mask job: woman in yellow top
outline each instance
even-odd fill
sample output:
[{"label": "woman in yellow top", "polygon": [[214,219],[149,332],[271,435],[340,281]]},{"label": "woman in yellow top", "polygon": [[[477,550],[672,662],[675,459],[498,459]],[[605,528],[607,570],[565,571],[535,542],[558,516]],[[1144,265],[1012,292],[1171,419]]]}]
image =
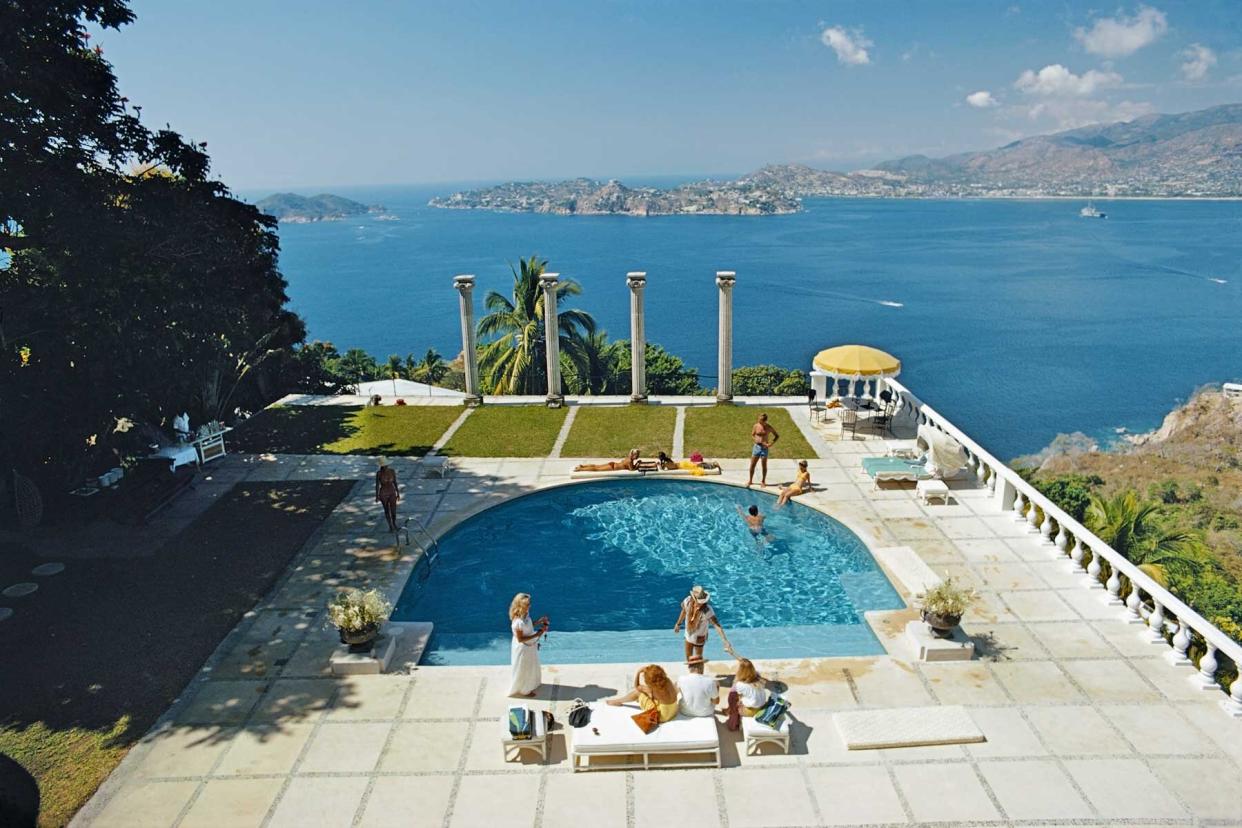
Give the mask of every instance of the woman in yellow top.
[{"label": "woman in yellow top", "polygon": [[805,493],[811,489],[812,483],[808,468],[807,460],[800,460],[798,466],[799,470],[793,483],[789,486],[781,489],[775,508],[782,508],[792,497]]},{"label": "woman in yellow top", "polygon": [[678,713],[679,709],[677,688],[660,665],[651,664],[642,668],[636,673],[634,689],[624,695],[606,700],[608,705],[618,706],[633,701],[638,702],[642,710],[657,709],[661,723],[671,721]]}]

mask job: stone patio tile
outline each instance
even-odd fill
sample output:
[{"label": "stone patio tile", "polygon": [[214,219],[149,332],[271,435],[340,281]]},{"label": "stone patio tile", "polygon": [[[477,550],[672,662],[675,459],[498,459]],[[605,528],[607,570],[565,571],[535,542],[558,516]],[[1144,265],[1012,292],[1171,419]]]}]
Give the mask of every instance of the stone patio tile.
[{"label": "stone patio tile", "polygon": [[768,828],[772,826],[803,826],[816,824],[812,802],[801,770],[796,768],[781,768],[758,771],[737,772],[723,779],[724,794],[730,828]]},{"label": "stone patio tile", "polygon": [[1068,589],[1057,590],[1057,594],[1069,605],[1073,607],[1083,618],[1090,620],[1111,620],[1118,619],[1124,614],[1124,606],[1108,603],[1108,593],[1104,590],[1076,586]]},{"label": "stone patio tile", "polygon": [[1028,564],[1032,571],[1049,587],[1060,590],[1073,589],[1082,589],[1089,579],[1082,570],[1074,568],[1070,559],[1067,557],[1063,559],[1056,559],[1044,562],[1032,562]]},{"label": "stone patio tile", "polygon": [[822,496],[827,499],[835,501],[850,500],[858,500],[863,499],[864,495],[857,486],[851,483],[825,483],[820,486]]},{"label": "stone patio tile", "polygon": [[410,678],[403,676],[367,675],[343,679],[337,682],[338,689],[326,716],[329,721],[348,719],[389,719],[398,717],[400,705],[411,682]]},{"label": "stone patio tile", "polygon": [[424,776],[382,777],[375,778],[358,828],[438,828],[442,826],[451,795],[455,777],[446,775],[428,775]]},{"label": "stone patio tile", "polygon": [[972,566],[964,562],[951,562],[949,563],[939,563],[931,565],[933,570],[946,579],[951,578],[961,587],[979,591],[987,587]]},{"label": "stone patio tile", "polygon": [[1045,562],[1056,559],[1056,552],[1055,547],[1050,548],[1042,544],[1038,534],[1029,534],[1025,537],[1014,537],[1006,538],[1005,542],[1020,560],[1027,562]]},{"label": "stone patio tile", "polygon": [[315,637],[307,639],[300,644],[288,661],[281,673],[281,678],[326,678],[331,676],[330,658],[339,643],[334,640]]},{"label": "stone patio tile", "polygon": [[[672,770],[652,773],[633,773],[634,828],[664,828],[675,825],[719,825],[713,770]],[[769,771],[747,771],[747,773],[766,773]]]},{"label": "stone patio tile", "polygon": [[978,662],[957,662],[953,663],[932,663],[920,664],[918,668],[927,679],[939,703],[953,705],[987,705],[1004,704],[1008,702],[1008,696],[985,664]]},{"label": "stone patio tile", "polygon": [[1079,617],[1075,611],[1052,590],[1042,589],[1036,590],[1001,592],[1000,598],[1020,620],[1026,622],[1078,620]]},{"label": "stone patio tile", "polygon": [[187,705],[178,712],[176,719],[179,724],[237,724],[244,720],[259,701],[260,695],[268,686],[266,682],[246,681],[201,681]]},{"label": "stone patio tile", "polygon": [[999,591],[1042,589],[1047,589],[1046,585],[1035,573],[1029,564],[1013,561],[1014,562],[976,563],[975,569],[987,587]]},{"label": "stone patio tile", "polygon": [[914,540],[938,540],[946,538],[936,524],[937,522],[927,518],[905,520],[904,519],[888,520],[886,524],[894,537],[903,543]]},{"label": "stone patio tile", "polygon": [[297,722],[258,724],[252,722],[242,728],[233,738],[220,764],[213,773],[217,776],[263,774],[287,774],[291,772],[294,764],[313,731],[314,724]]},{"label": "stone patio tile", "polygon": [[1214,755],[1218,753],[1215,745],[1205,738],[1179,714],[1173,706],[1165,704],[1151,705],[1101,705],[1098,710],[1122,732],[1140,754],[1149,756],[1158,755]]},{"label": "stone patio tile", "polygon": [[955,541],[956,546],[961,552],[965,560],[976,563],[983,562],[1001,563],[1018,561],[1018,559],[1011,549],[998,539],[971,539]]},{"label": "stone patio tile", "polygon": [[956,823],[997,819],[1000,815],[988,797],[971,764],[935,764],[897,765],[892,770],[916,821],[932,821]]},{"label": "stone patio tile", "polygon": [[337,688],[334,681],[318,679],[283,679],[271,683],[270,689],[263,697],[255,711],[254,719],[268,721],[309,721],[321,718]]},{"label": "stone patio tile", "polygon": [[[796,727],[792,732],[793,745],[790,753],[797,755],[804,749],[808,762],[818,763],[879,764],[883,758],[879,750],[848,750],[845,745],[833,721],[831,712],[822,710],[798,711],[795,721],[806,729],[800,732]],[[744,757],[744,763],[749,763],[748,759]]]},{"label": "stone patio tile", "polygon": [[917,674],[907,665],[888,659],[879,659],[868,669],[850,668],[861,704],[865,706],[886,707],[918,706],[931,704],[932,700]]},{"label": "stone patio tile", "polygon": [[1012,662],[994,662],[992,668],[997,677],[1018,704],[1049,704],[1083,702],[1083,696],[1058,668],[1057,663],[1049,661]]},{"label": "stone patio tile", "polygon": [[961,564],[966,562],[961,553],[951,541],[943,540],[922,540],[914,541],[909,544],[923,561],[938,570],[947,564]]},{"label": "stone patio tile", "polygon": [[549,774],[546,779],[542,816],[542,828],[581,828],[586,825],[595,828],[626,828],[626,783],[624,774],[614,773],[593,774]]},{"label": "stone patio tile", "polygon": [[207,783],[181,822],[178,828],[246,828],[261,825],[281,788],[282,780],[274,779],[216,779]]},{"label": "stone patio tile", "polygon": [[1096,703],[1154,702],[1160,701],[1161,697],[1136,671],[1127,660],[1101,660],[1097,661],[1068,661],[1061,663],[1064,669]]},{"label": "stone patio tile", "polygon": [[995,623],[973,622],[964,624],[964,628],[969,636],[976,642],[976,658],[985,661],[1046,660],[1049,656],[1033,636],[1028,632],[1025,625],[1018,623]]},{"label": "stone patio tile", "polygon": [[480,686],[480,678],[473,675],[457,675],[453,673],[421,668],[416,674],[403,717],[425,719],[467,718],[473,715]]},{"label": "stone patio tile", "polygon": [[349,722],[345,723],[323,723],[312,736],[298,769],[298,773],[367,773],[374,770],[393,724],[387,723],[369,723]]},{"label": "stone patio tile", "polygon": [[1141,761],[1133,759],[1066,760],[1065,767],[1104,819],[1171,819],[1185,816],[1186,812],[1169,791]]},{"label": "stone patio tile", "polygon": [[994,512],[980,517],[981,521],[994,533],[998,536],[1007,539],[1026,539],[1029,535],[1026,523],[1015,520],[1011,511],[1005,511],[998,514]]},{"label": "stone patio tile", "polygon": [[986,591],[978,594],[976,599],[963,615],[963,622],[968,624],[973,622],[996,623],[1016,622],[1019,618],[1000,599],[996,592]]},{"label": "stone patio tile", "polygon": [[994,533],[985,522],[976,517],[942,517],[937,515],[936,523],[940,529],[948,538],[956,540],[975,539],[988,539],[994,537]]},{"label": "stone patio tile", "polygon": [[807,772],[811,789],[815,796],[824,825],[853,825],[873,823],[892,823],[905,822],[906,818],[897,792],[885,767],[873,766],[869,767],[848,767],[810,768]]},{"label": "stone patio tile", "polygon": [[537,776],[488,776],[463,776],[452,809],[452,817],[449,825],[455,828],[474,828],[481,825],[490,828],[528,828],[534,823],[539,782]]},{"label": "stone patio tile", "polygon": [[1189,677],[1197,671],[1189,666],[1174,667],[1161,656],[1170,649],[1153,644],[1151,655],[1156,657],[1131,659],[1130,665],[1157,688],[1163,696],[1173,701],[1201,701],[1205,693],[1189,681]]},{"label": "stone patio tile", "polygon": [[979,768],[1007,816],[1014,820],[1039,819],[1086,819],[1092,816],[1092,810],[1074,787],[1070,780],[1055,762],[1048,760],[981,762]]},{"label": "stone patio tile", "polygon": [[1065,756],[1082,756],[1132,754],[1132,750],[1123,737],[1096,709],[1086,706],[1051,706],[1047,707],[1027,707],[1024,713],[1053,754]]},{"label": "stone patio tile", "polygon": [[1080,621],[1046,622],[1028,624],[1028,628],[1052,656],[1057,659],[1098,658],[1116,658],[1116,650],[1087,624]]},{"label": "stone patio tile", "polygon": [[351,777],[310,777],[294,778],[284,793],[267,828],[335,828],[350,825],[368,785],[368,778],[364,776]]},{"label": "stone patio tile", "polygon": [[1242,766],[1242,719],[1234,719],[1225,715],[1218,705],[1219,701],[1225,698],[1223,693],[1201,691],[1206,699],[1196,704],[1186,704],[1178,706],[1179,711],[1204,735],[1222,751]]},{"label": "stone patio tile", "polygon": [[1207,820],[1218,820],[1233,824],[1242,824],[1242,796],[1238,796],[1242,788],[1242,770],[1232,763],[1222,759],[1153,759],[1151,764],[1157,775],[1174,794],[1178,795],[1196,817]]},{"label": "stone patio tile", "polygon": [[987,707],[970,709],[969,713],[986,738],[985,742],[965,745],[966,752],[975,758],[1010,757],[1034,757],[1046,755],[1046,751],[1032,727],[1023,717],[1020,709],[1015,707]]},{"label": "stone patio tile", "polygon": [[174,822],[199,785],[196,781],[165,782],[140,781],[127,784],[121,788],[91,823],[94,828],[166,828]]},{"label": "stone patio tile", "polygon": [[259,679],[277,676],[297,648],[297,641],[282,638],[268,641],[238,640],[235,646],[209,671],[212,679],[237,679],[242,678]]},{"label": "stone patio tile", "polygon": [[1142,658],[1160,655],[1160,649],[1155,645],[1141,639],[1139,633],[1147,628],[1143,625],[1126,623],[1116,619],[1090,621],[1090,626],[1115,648],[1123,656],[1134,658]]},{"label": "stone patio tile", "polygon": [[885,519],[913,519],[926,517],[924,512],[917,503],[907,500],[895,500],[891,501],[877,501],[874,505],[876,513]]},{"label": "stone patio tile", "polygon": [[926,746],[914,746],[894,748],[888,748],[869,751],[879,754],[879,758],[887,762],[954,761],[962,761],[968,758],[963,745],[930,745]]},{"label": "stone patio tile", "polygon": [[[412,773],[430,771],[454,770],[459,766],[470,725],[466,722],[402,722],[397,725],[379,768],[385,772]],[[498,756],[500,751],[498,738],[494,747]],[[477,738],[485,738],[481,731]]]},{"label": "stone patio tile", "polygon": [[141,741],[151,746],[134,772],[135,778],[180,777],[205,776],[228,747],[236,732],[236,727],[196,727],[174,726],[149,735]]}]

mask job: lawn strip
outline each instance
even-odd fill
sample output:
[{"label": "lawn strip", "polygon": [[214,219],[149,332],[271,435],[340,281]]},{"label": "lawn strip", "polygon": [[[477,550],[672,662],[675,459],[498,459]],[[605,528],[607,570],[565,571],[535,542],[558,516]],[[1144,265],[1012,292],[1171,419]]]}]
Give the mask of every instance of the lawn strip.
[{"label": "lawn strip", "polygon": [[632,405],[628,406],[582,406],[577,413],[561,453],[563,457],[597,457],[622,458],[633,448],[638,447],[644,457],[654,457],[658,451],[671,452],[677,410],[670,406],[653,406]]},{"label": "lawn strip", "polygon": [[760,413],[767,413],[770,424],[781,437],[770,450],[770,457],[776,459],[813,459],[817,456],[786,410],[780,407],[734,406],[715,406],[711,407],[689,407],[686,413],[684,444],[686,453],[701,452],[707,459],[750,457],[753,442],[749,434]]},{"label": "lawn strip", "polygon": [[461,413],[460,406],[385,406],[369,407],[325,406],[281,406],[265,409],[243,423],[227,437],[230,450],[247,453],[270,453],[360,455],[425,455]]},{"label": "lawn strip", "polygon": [[567,414],[568,408],[552,409],[538,405],[523,406],[484,406],[472,412],[439,453],[467,457],[546,457],[551,451]]}]

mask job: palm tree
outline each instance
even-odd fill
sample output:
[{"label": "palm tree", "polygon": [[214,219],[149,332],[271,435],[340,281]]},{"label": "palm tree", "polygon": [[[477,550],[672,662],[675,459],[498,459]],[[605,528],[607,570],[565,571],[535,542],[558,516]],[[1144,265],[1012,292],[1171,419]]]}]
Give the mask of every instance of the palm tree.
[{"label": "palm tree", "polygon": [[363,349],[355,348],[348,350],[339,360],[339,369],[341,373],[351,384],[355,385],[378,376],[378,366],[375,359]]},{"label": "palm tree", "polygon": [[[478,322],[478,335],[484,343],[480,355],[483,387],[493,394],[537,394],[546,389],[546,333],[544,329],[543,291],[538,282],[548,263],[533,256],[519,261],[519,268],[513,268],[514,281],[511,299],[495,291],[488,292],[484,304],[489,313]],[[575,280],[565,279],[557,287],[558,309],[558,337],[560,350],[580,374],[585,374],[582,339],[595,331],[595,321],[584,311],[561,307],[562,299],[581,294],[581,286]]]},{"label": "palm tree", "polygon": [[1158,520],[1157,503],[1140,501],[1136,492],[1128,490],[1108,498],[1093,493],[1086,514],[1086,524],[1094,533],[1163,586],[1167,586],[1169,574],[1187,575],[1200,571],[1205,564],[1202,554],[1202,542],[1198,536],[1191,532],[1166,527]]},{"label": "palm tree", "polygon": [[448,366],[441,355],[433,348],[429,348],[417,368],[418,373],[427,384],[433,385],[441,381],[448,372]]},{"label": "palm tree", "polygon": [[577,363],[571,365],[577,393],[590,394],[601,394],[620,393],[628,388],[628,384],[623,383],[618,371],[618,343],[609,341],[605,331],[597,331],[584,337],[582,343],[581,374]]},{"label": "palm tree", "polygon": [[393,383],[394,396],[397,396],[397,391],[396,380],[402,377],[403,369],[403,363],[400,355],[392,354],[388,358],[385,370],[389,377]]}]

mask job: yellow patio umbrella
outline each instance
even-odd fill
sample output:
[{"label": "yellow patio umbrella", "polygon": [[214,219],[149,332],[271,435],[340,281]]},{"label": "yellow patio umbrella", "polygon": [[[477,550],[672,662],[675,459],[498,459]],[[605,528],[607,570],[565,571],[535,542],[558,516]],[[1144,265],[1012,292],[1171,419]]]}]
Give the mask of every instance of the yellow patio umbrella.
[{"label": "yellow patio umbrella", "polygon": [[884,351],[864,345],[843,345],[820,351],[813,359],[813,366],[820,371],[846,378],[867,378],[894,377],[900,374],[901,366],[900,360]]}]

